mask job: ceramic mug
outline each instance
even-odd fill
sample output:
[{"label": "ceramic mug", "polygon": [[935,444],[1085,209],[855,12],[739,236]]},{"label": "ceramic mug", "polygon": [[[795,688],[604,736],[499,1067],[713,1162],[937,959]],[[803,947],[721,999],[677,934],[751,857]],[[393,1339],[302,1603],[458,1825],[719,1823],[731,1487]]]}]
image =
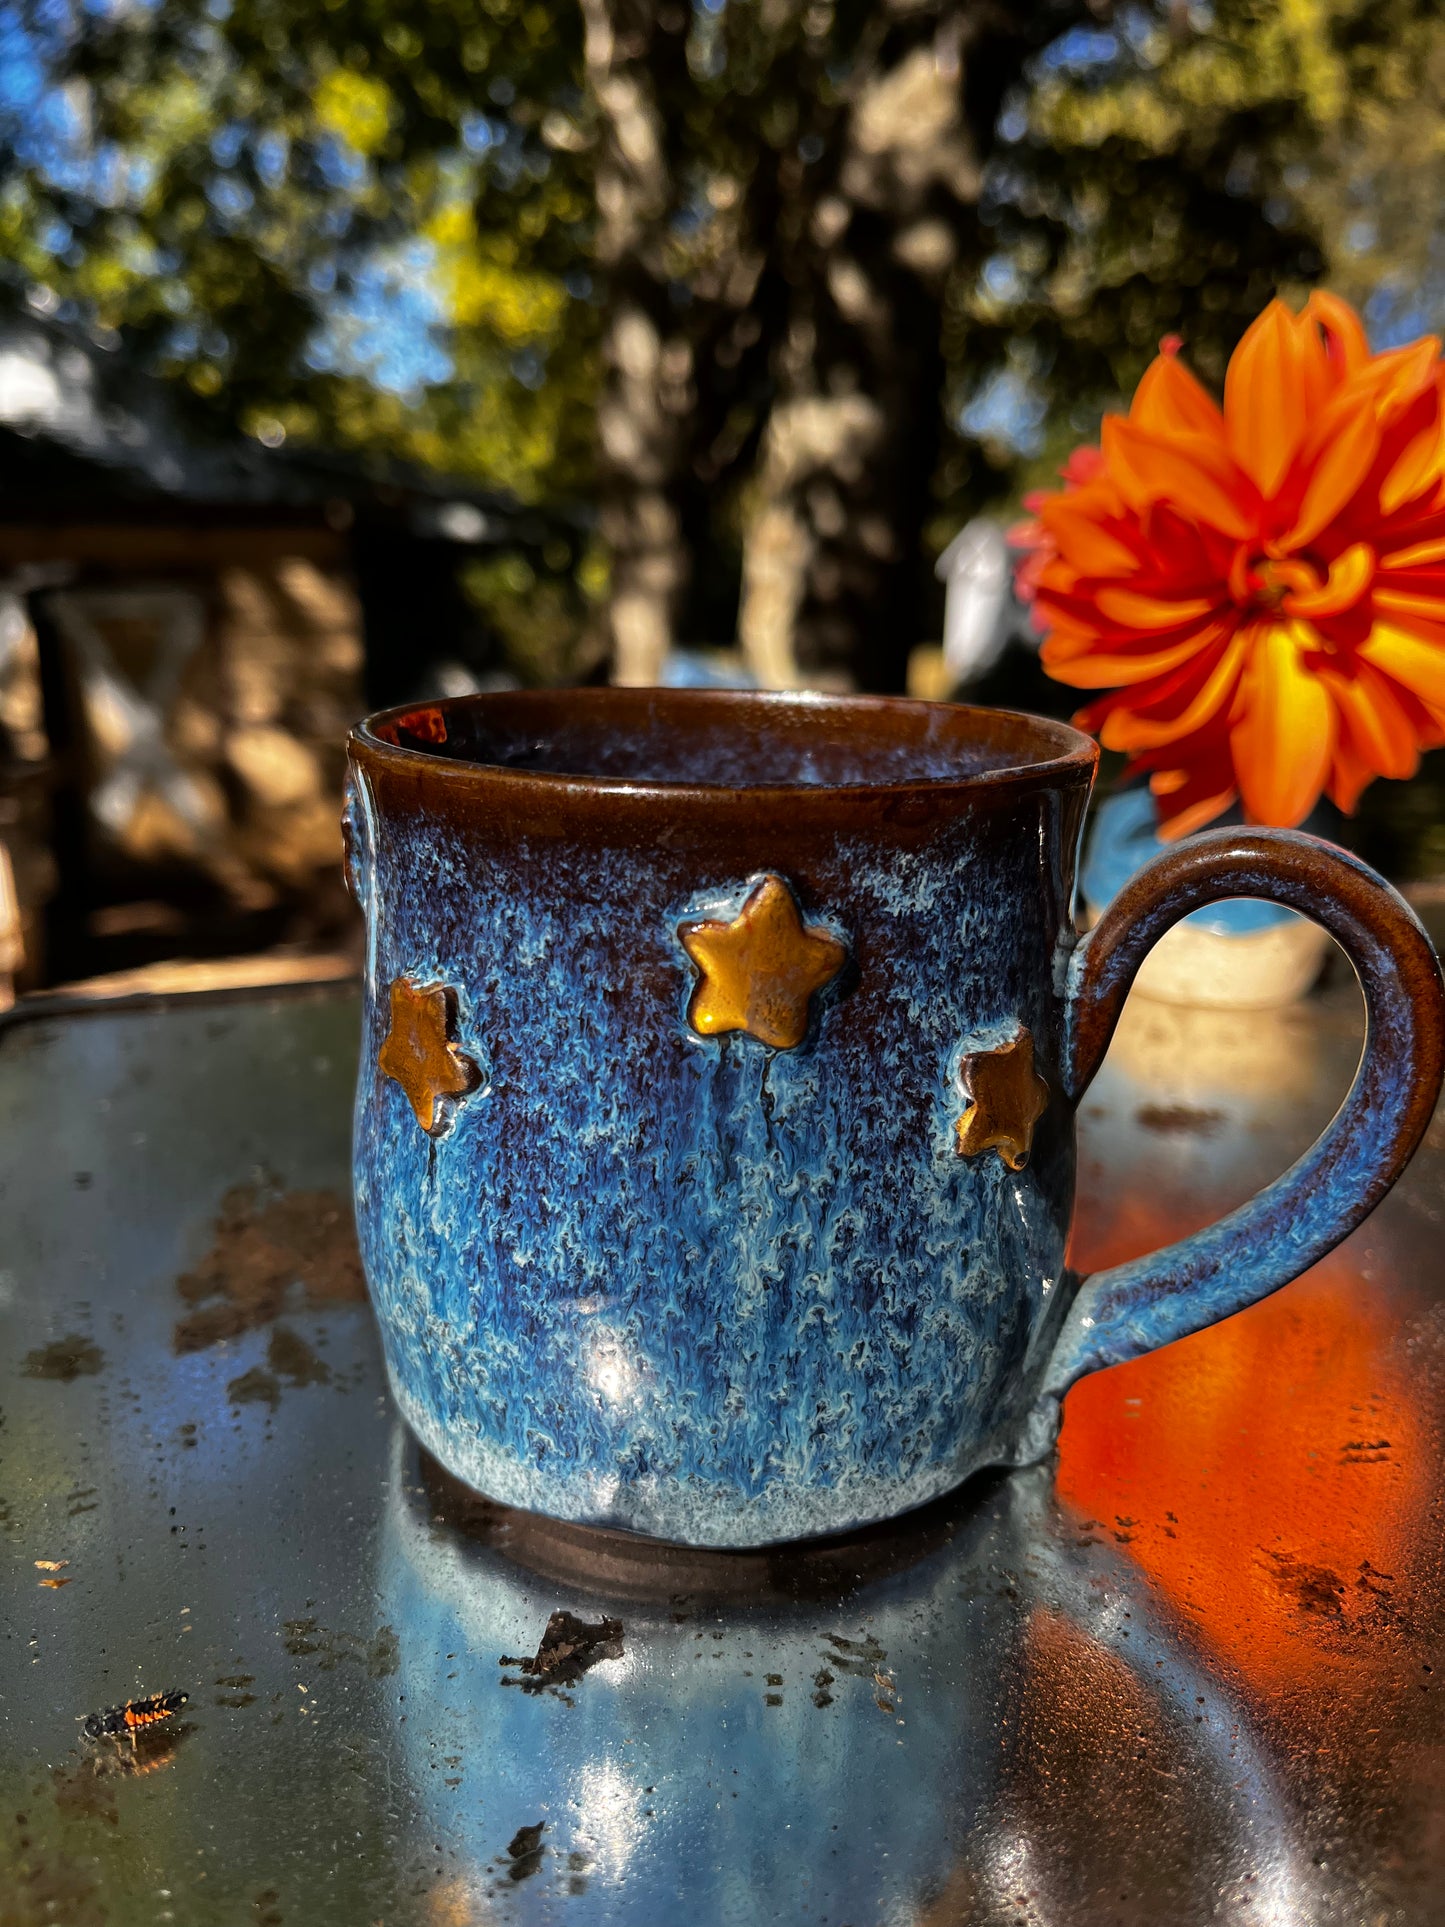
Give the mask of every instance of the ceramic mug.
[{"label": "ceramic mug", "polygon": [[[1185,841],[1133,878],[1082,942],[1071,914],[1076,849],[1097,761],[1093,741],[1061,724],[1003,712],[885,699],[619,689],[488,694],[381,713],[350,738],[348,871],[367,918],[366,1001],[355,1131],[355,1200],[361,1246],[397,1405],[424,1445],[462,1481],[512,1507],[697,1545],[740,1547],[847,1530],[922,1505],[984,1466],[1033,1462],[1052,1446],[1062,1393],[1078,1376],[1204,1327],[1286,1284],[1342,1238],[1391,1187],[1424,1132],[1440,1087],[1445,1016],[1435,953],[1404,901],[1351,855],[1299,833],[1231,829]],[[1074,1184],[1074,1110],[1103,1056],[1135,970],[1161,931],[1206,902],[1253,895],[1305,911],[1339,939],[1365,988],[1368,1035],[1356,1082],[1337,1117],[1300,1162],[1239,1211],[1163,1252],[1081,1280],[1064,1263]]]}]

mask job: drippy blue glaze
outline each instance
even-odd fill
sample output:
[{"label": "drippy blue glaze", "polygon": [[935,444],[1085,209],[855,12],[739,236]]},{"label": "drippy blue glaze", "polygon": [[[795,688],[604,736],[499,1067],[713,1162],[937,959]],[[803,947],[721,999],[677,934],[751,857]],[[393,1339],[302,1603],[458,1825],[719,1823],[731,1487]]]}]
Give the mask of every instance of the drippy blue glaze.
[{"label": "drippy blue glaze", "polygon": [[[1053,1444],[1061,1392],[1073,1378],[1209,1322],[1289,1280],[1360,1219],[1404,1167],[1439,1088],[1442,1026],[1438,969],[1417,924],[1380,880],[1312,839],[1233,832],[1165,857],[1133,880],[1077,954],[1069,905],[1088,758],[901,788],[892,763],[874,792],[804,788],[760,808],[747,788],[661,792],[625,772],[613,786],[479,773],[465,761],[372,746],[355,751],[348,819],[351,878],[368,915],[365,1029],[356,1115],[355,1209],[397,1405],[423,1443],[458,1477],[506,1505],[699,1545],[744,1546],[845,1530],[925,1504],[982,1466],[1034,1460]],[[1063,1266],[1074,1180],[1073,1106],[1095,1070],[1139,959],[1164,926],[1216,897],[1246,894],[1311,908],[1344,940],[1366,984],[1373,1038],[1346,1120],[1242,1218],[1139,1265],[1080,1283]],[[742,1031],[702,1038],[686,1022],[695,973],[676,933],[683,923],[735,917],[764,871],[786,879],[804,919],[846,943],[849,963],[816,997],[803,1044],[774,1050]],[[457,1045],[479,1075],[430,1136],[402,1088],[378,1068],[394,979],[455,992]],[[1012,1040],[1023,1026],[1051,1095],[1023,1170],[958,1151],[962,1059]]]},{"label": "drippy blue glaze", "polygon": [[[1072,1182],[1072,1142],[1062,1114],[1045,1120],[1026,1170],[958,1156],[959,1060],[1026,1023],[1041,1040],[1059,1033],[1054,954],[1065,939],[1069,860],[1056,801],[1041,796],[984,860],[966,813],[910,853],[842,841],[802,908],[848,941],[853,966],[816,999],[810,1038],[796,1050],[771,1050],[741,1032],[704,1040],[685,1023],[694,973],[674,933],[692,917],[736,915],[754,878],[716,875],[675,894],[650,853],[515,847],[505,867],[423,814],[395,817],[373,809],[366,1033],[356,1124],[358,1225],[398,1404],[420,1437],[459,1477],[508,1504],[703,1545],[752,1544],[842,1529],[923,1503],[1010,1450],[1061,1278]],[[440,1139],[421,1132],[400,1087],[373,1070],[386,1029],[388,984],[398,975],[458,988],[460,1044],[483,1074]],[[632,964],[618,969],[619,932]]]}]

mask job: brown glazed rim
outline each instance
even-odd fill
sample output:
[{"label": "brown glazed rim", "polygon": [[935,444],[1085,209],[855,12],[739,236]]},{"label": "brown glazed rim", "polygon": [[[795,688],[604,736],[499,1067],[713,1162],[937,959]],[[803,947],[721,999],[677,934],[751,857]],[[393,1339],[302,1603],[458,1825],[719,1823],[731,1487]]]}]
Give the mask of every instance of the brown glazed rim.
[{"label": "brown glazed rim", "polygon": [[[518,790],[605,793],[620,796],[703,801],[725,795],[800,800],[898,796],[952,790],[1031,788],[1050,781],[1090,779],[1099,755],[1093,739],[1068,724],[1018,711],[887,696],[843,696],[801,691],[706,690],[653,687],[606,687],[486,692],[395,705],[368,716],[350,732],[349,746],[373,761],[415,774],[427,767],[459,783],[503,783]],[[547,714],[562,696],[571,694],[580,708],[612,711],[621,726],[644,705],[651,710],[711,709],[736,714],[740,720],[769,709],[809,710],[856,718],[861,740],[868,741],[870,719],[902,710],[943,713],[961,734],[975,724],[979,738],[997,737],[1011,727],[1017,729],[1024,760],[975,773],[851,784],[771,783],[738,786],[528,769],[438,754],[386,741],[376,733],[379,727],[430,711],[447,716],[476,707]]]}]

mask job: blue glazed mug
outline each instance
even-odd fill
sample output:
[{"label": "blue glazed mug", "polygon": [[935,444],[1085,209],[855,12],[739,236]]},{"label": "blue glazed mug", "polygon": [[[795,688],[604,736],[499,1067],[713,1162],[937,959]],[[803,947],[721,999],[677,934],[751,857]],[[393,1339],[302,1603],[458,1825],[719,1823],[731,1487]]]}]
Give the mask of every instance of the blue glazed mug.
[{"label": "blue glazed mug", "polygon": [[[1076,851],[1096,761],[1094,743],[1063,725],[1001,712],[911,702],[692,691],[604,690],[491,694],[382,713],[351,736],[347,870],[367,918],[366,1004],[355,1134],[355,1200],[361,1247],[397,1405],[423,1444],[456,1476],[505,1505],[691,1544],[735,1548],[848,1530],[925,1504],[984,1466],[1035,1462],[1053,1445],[1063,1391],[1079,1376],[1206,1326],[1280,1287],[1315,1262],[1375,1206],[1414,1152],[1440,1089],[1445,1012],[1436,957],[1412,913],[1391,888],[1348,854],[1300,833],[1228,830],[1184,842],[1135,877],[1083,941],[1070,915]],[[1353,1090],[1325,1134],[1291,1170],[1230,1217],[1162,1253],[1081,1280],[1064,1263],[1074,1184],[1074,1109],[1103,1056],[1137,964],[1166,927],[1210,901],[1243,895],[1302,909],[1340,940],[1366,992],[1368,1036]]]}]

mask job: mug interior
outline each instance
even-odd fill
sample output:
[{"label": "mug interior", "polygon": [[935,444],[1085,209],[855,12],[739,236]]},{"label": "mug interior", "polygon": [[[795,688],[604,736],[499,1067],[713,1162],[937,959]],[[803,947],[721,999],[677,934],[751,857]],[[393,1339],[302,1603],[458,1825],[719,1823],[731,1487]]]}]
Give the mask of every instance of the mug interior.
[{"label": "mug interior", "polygon": [[367,720],[360,732],[365,740],[436,759],[563,779],[696,788],[850,788],[952,783],[1003,773],[1093,765],[1092,741],[1064,723],[1013,712],[895,698],[835,697],[788,693],[607,688],[488,693],[389,710]]}]

